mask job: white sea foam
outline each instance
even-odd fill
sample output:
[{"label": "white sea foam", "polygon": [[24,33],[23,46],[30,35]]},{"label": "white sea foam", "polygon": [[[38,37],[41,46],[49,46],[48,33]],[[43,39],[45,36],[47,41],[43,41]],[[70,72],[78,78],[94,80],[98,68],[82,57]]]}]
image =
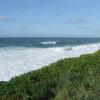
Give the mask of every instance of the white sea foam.
[{"label": "white sea foam", "polygon": [[45,45],[49,44],[53,44],[53,45],[57,44],[57,41],[44,41],[46,42],[41,42],[41,44]]},{"label": "white sea foam", "polygon": [[77,57],[81,55],[82,54],[92,53],[99,49],[100,49],[100,43],[96,43],[98,44],[91,44],[76,46],[71,47],[71,46],[62,47],[46,48],[26,48],[22,47],[21,49],[21,47],[17,48],[14,47],[10,48],[0,48],[0,81],[7,81],[11,79],[12,77],[19,76],[19,75],[30,71],[39,69],[44,66],[56,61],[62,58],[71,57]]}]

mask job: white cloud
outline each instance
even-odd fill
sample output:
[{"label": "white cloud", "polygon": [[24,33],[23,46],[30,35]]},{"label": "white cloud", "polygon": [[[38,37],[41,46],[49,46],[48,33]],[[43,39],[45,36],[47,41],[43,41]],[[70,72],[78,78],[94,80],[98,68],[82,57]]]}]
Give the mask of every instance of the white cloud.
[{"label": "white cloud", "polygon": [[63,23],[70,24],[82,24],[87,23],[89,22],[85,20],[80,18],[74,18],[72,19],[68,19]]},{"label": "white cloud", "polygon": [[0,16],[0,20],[7,20],[9,18],[6,16]]}]

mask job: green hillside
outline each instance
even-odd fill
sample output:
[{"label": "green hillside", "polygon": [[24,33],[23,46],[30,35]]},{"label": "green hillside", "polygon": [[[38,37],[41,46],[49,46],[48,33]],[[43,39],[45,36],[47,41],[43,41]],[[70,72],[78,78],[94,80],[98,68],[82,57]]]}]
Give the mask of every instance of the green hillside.
[{"label": "green hillside", "polygon": [[97,52],[93,54],[83,55],[81,57],[77,58],[70,58],[57,61],[57,62],[43,68],[37,71],[30,72],[22,75],[18,77],[16,77],[12,79],[8,82],[0,82],[0,100],[100,100],[100,51]]}]

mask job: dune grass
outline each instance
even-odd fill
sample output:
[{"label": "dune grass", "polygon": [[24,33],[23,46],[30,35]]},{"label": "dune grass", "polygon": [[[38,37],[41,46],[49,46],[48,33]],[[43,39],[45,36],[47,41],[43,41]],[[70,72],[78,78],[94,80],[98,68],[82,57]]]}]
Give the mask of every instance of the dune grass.
[{"label": "dune grass", "polygon": [[39,70],[27,73],[19,76],[12,79],[8,82],[0,82],[0,100],[100,100],[100,51],[97,52],[93,54],[83,55],[81,57],[75,58],[71,58],[60,60]]}]

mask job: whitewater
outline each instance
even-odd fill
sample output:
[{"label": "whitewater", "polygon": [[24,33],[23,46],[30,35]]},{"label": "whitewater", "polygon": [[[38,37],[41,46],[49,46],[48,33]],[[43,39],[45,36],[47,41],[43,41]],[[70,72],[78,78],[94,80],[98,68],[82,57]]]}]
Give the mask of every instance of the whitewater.
[{"label": "whitewater", "polygon": [[[58,60],[65,58],[75,57],[79,57],[80,55],[85,54],[92,53],[100,49],[100,43],[91,43],[93,44],[88,44],[72,46],[55,47],[41,48],[29,47],[31,48],[25,47],[4,47],[0,48],[0,81],[9,81],[10,79],[16,77],[14,76],[18,76],[24,73],[25,73],[39,69],[47,65],[57,61]],[[42,44],[51,44],[51,42],[42,42]],[[56,44],[54,41],[52,44]]]}]

